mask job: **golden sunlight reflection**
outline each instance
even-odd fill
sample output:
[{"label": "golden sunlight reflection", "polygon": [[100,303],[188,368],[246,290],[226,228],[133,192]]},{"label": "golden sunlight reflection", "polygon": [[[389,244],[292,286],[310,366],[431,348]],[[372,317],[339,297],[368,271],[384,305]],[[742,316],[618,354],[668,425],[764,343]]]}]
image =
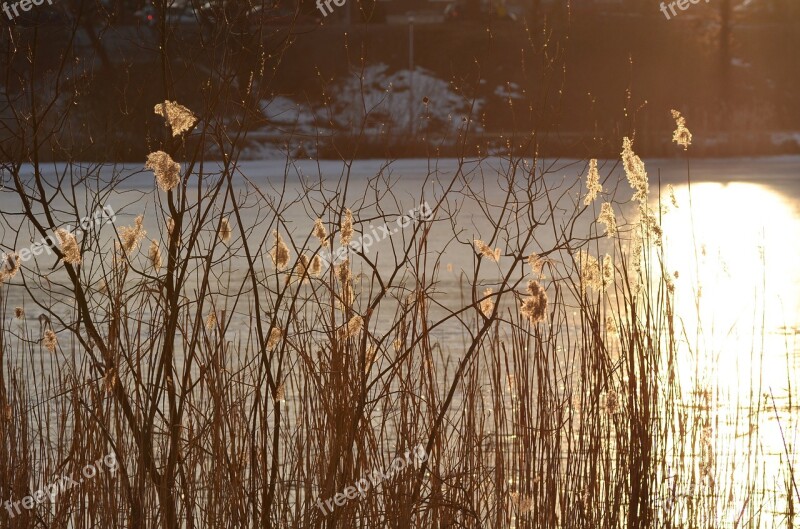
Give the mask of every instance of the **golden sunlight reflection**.
[{"label": "golden sunlight reflection", "polygon": [[[663,217],[665,267],[675,283],[675,318],[679,339],[678,353],[680,357],[678,376],[687,416],[697,430],[714,430],[714,477],[722,497],[746,499],[749,484],[758,478],[779,498],[785,498],[786,484],[790,476],[785,456],[784,437],[790,451],[797,441],[791,405],[796,408],[797,340],[800,335],[800,216],[797,204],[766,187],[747,183],[701,183],[692,185],[690,206],[688,186],[675,187],[678,209],[670,205]],[[769,510],[775,524],[787,513],[788,506],[774,505]],[[720,510],[720,523],[735,521]]]},{"label": "golden sunlight reflection", "polygon": [[663,216],[666,270],[670,273],[678,272],[675,282],[675,310],[689,354],[696,355],[699,382],[713,382],[722,389],[736,390],[762,375],[766,386],[786,388],[787,352],[800,323],[800,247],[795,243],[800,240],[800,217],[796,208],[780,195],[762,186],[744,183],[701,183],[692,186],[692,201],[690,206],[688,186],[675,188],[678,205]]}]

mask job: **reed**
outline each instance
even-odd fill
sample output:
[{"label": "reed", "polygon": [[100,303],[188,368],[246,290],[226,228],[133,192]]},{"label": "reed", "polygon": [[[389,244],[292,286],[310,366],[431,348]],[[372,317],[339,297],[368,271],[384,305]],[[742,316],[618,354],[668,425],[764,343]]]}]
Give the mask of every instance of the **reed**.
[{"label": "reed", "polygon": [[[257,66],[238,63],[208,84],[202,110],[174,100],[168,53],[171,34],[160,28],[164,100],[153,111],[166,125],[161,135],[147,140],[151,154],[134,169],[117,164],[81,164],[75,152],[67,163],[48,168],[37,156],[42,132],[54,119],[35,96],[18,126],[33,136],[35,147],[21,154],[1,150],[10,180],[3,190],[18,209],[3,216],[3,227],[19,241],[60,234],[52,254],[4,268],[0,294],[0,501],[19,499],[114,453],[119,466],[19,513],[0,508],[1,527],[138,528],[530,528],[773,527],[793,524],[796,495],[792,438],[784,435],[778,456],[764,448],[760,431],[780,408],[761,401],[766,392],[757,380],[731,409],[697,359],[717,347],[698,318],[704,302],[697,285],[680,284],[667,265],[670,250],[661,227],[670,193],[651,182],[631,136],[620,138],[621,160],[557,161],[518,154],[537,151],[542,138],[537,131],[512,138],[496,158],[470,158],[471,120],[456,132],[461,155],[451,163],[437,158],[435,144],[414,195],[405,193],[389,160],[365,178],[354,175],[354,159],[342,156],[335,172],[319,159],[312,174],[297,157],[287,156],[282,174],[248,174],[239,160],[264,86],[253,80]],[[319,505],[420,444],[429,458],[325,513]],[[346,259],[325,269],[320,260],[426,203],[429,212],[378,243],[346,252]],[[558,77],[562,51],[546,51],[544,32],[530,35],[531,45],[544,63],[542,108]],[[118,221],[66,236],[61,227],[110,202]],[[765,324],[753,318],[752,360],[764,355]],[[693,311],[676,312],[676,287],[696,291]],[[687,149],[692,138],[680,113],[675,141]],[[242,63],[262,64],[243,42],[234,41]],[[796,369],[787,343],[787,386]],[[361,134],[374,116],[364,107]],[[781,434],[793,426],[780,420]],[[694,371],[691,384],[680,374]]]},{"label": "reed", "polygon": [[[684,388],[676,374],[689,359],[680,349],[682,327],[674,306],[674,280],[665,265],[659,225],[640,186],[626,192],[605,163],[603,182],[611,201],[583,201],[585,164],[577,165],[574,179],[558,179],[524,159],[508,158],[500,167],[461,160],[449,178],[434,171],[417,200],[429,202],[432,214],[384,240],[378,250],[349,251],[347,260],[315,276],[307,265],[331,243],[351,242],[382,222],[391,225],[404,210],[392,184],[376,174],[363,185],[382,194],[372,201],[346,192],[357,184],[344,172],[338,182],[308,185],[298,194],[271,198],[254,182],[234,182],[234,163],[190,181],[185,169],[179,185],[167,191],[153,189],[157,230],[146,234],[137,200],[119,210],[118,219],[138,215],[131,225],[92,229],[67,251],[81,253],[66,259],[62,245],[52,272],[26,265],[2,286],[2,383],[2,499],[17,499],[107,454],[115,454],[120,468],[15,515],[0,511],[4,526],[119,527],[674,527],[717,526],[728,512],[740,526],[758,527],[764,500],[794,502],[791,484],[742,481],[732,473],[744,461],[757,476],[765,454],[719,460],[731,440],[716,436],[713,388]],[[420,443],[430,456],[425,462],[326,512],[318,505]],[[459,207],[470,206],[480,241],[466,234]],[[25,214],[31,224],[44,217],[56,228],[61,211]],[[147,236],[165,251],[156,259],[139,244]],[[746,408],[754,425],[773,410]],[[472,266],[452,267],[446,258],[466,255]],[[24,314],[14,314],[8,300],[25,299]],[[617,230],[605,234],[615,209]],[[753,429],[743,434],[758,444]]]}]

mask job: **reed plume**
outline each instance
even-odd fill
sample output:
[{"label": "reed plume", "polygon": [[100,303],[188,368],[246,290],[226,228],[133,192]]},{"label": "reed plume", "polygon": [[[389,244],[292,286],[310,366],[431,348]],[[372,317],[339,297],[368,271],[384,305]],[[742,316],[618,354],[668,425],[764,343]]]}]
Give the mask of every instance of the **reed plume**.
[{"label": "reed plume", "polygon": [[158,185],[165,192],[174,189],[180,181],[180,172],[181,168],[180,164],[174,161],[168,153],[161,151],[157,151],[152,153],[148,154],[145,166],[148,169],[153,171]]},{"label": "reed plume", "polygon": [[229,222],[228,218],[222,218],[220,224],[219,230],[218,232],[218,236],[223,243],[227,243],[231,240],[232,236],[232,229]]},{"label": "reed plume", "polygon": [[155,114],[164,117],[167,125],[171,128],[173,137],[178,136],[190,130],[197,122],[196,116],[187,108],[174,101],[166,100],[162,103],[155,105],[154,110]]},{"label": "reed plume", "polygon": [[358,315],[354,315],[348,322],[339,329],[339,335],[340,339],[345,339],[353,337],[357,335],[360,331],[362,327],[363,323],[363,319]]},{"label": "reed plume", "polygon": [[284,241],[279,232],[275,231],[273,233],[275,240],[275,244],[269,253],[277,270],[281,271],[287,267],[289,263],[291,254],[289,248]]},{"label": "reed plume", "polygon": [[80,251],[75,236],[71,233],[64,229],[59,228],[55,232],[60,244],[61,250],[64,255],[63,260],[65,263],[76,264],[80,263],[81,259]]},{"label": "reed plume", "polygon": [[500,248],[496,248],[493,250],[483,241],[479,239],[475,239],[474,244],[477,251],[483,256],[495,262],[499,262],[501,252]]},{"label": "reed plume", "polygon": [[485,299],[480,302],[480,310],[486,317],[490,317],[494,308],[494,303],[491,297],[486,296],[491,296],[493,292],[492,288],[485,289],[483,294]]},{"label": "reed plume", "polygon": [[3,256],[0,266],[0,284],[2,284],[5,280],[13,278],[19,272],[21,265],[21,259],[19,255],[14,253]]},{"label": "reed plume", "polygon": [[589,163],[589,171],[587,177],[587,194],[584,200],[584,205],[588,206],[594,201],[598,193],[602,192],[602,186],[599,180],[599,173],[597,167],[597,159],[591,159]]},{"label": "reed plume", "polygon": [[324,247],[328,246],[328,234],[326,229],[321,219],[317,218],[315,221],[314,227],[312,232],[313,236],[317,238],[320,244],[320,246]]},{"label": "reed plume", "polygon": [[55,333],[51,329],[47,329],[44,334],[43,340],[43,344],[44,348],[51,352],[55,352],[57,344],[57,337]]},{"label": "reed plume", "polygon": [[647,203],[649,191],[649,183],[644,163],[639,156],[635,154],[632,148],[633,143],[627,136],[623,140],[623,150],[621,154],[624,168],[626,175],[631,187],[634,191],[633,199],[643,205]]},{"label": "reed plume", "polygon": [[[354,232],[353,223],[353,216],[351,210],[346,208],[345,214],[341,222],[340,229],[340,246],[347,246],[351,241]],[[315,227],[316,230],[316,224]]]},{"label": "reed plume", "polygon": [[520,313],[524,316],[528,318],[531,324],[534,324],[545,320],[546,315],[546,311],[548,299],[545,289],[538,281],[530,280],[527,285],[527,291],[529,296],[523,299],[521,304]]},{"label": "reed plume", "polygon": [[671,114],[676,123],[676,128],[673,134],[672,141],[680,146],[684,147],[686,151],[692,142],[692,135],[686,126],[686,120],[678,110],[671,110]]},{"label": "reed plume", "polygon": [[606,229],[606,235],[610,238],[617,234],[617,226],[615,214],[611,203],[606,202],[602,204],[600,214],[597,219],[599,223],[604,224]]},{"label": "reed plume", "polygon": [[119,228],[119,232],[120,242],[119,247],[126,257],[130,257],[133,253],[137,251],[142,241],[146,235],[146,232],[143,228],[143,215],[139,215],[135,219],[134,225],[130,227],[124,226]]},{"label": "reed plume", "polygon": [[266,346],[268,350],[273,350],[280,341],[283,336],[283,330],[279,327],[273,327],[270,332],[268,336],[268,340]]},{"label": "reed plume", "polygon": [[162,266],[162,256],[160,248],[159,242],[155,240],[151,240],[148,253],[148,257],[155,272],[159,272]]},{"label": "reed plume", "polygon": [[282,383],[277,386],[274,397],[273,398],[274,402],[278,403],[279,402],[285,402],[285,383]]}]

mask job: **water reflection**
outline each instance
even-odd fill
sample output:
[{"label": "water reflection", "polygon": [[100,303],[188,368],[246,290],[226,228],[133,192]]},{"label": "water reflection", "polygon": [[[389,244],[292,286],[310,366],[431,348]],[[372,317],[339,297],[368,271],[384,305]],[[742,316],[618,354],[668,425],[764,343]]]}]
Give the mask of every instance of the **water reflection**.
[{"label": "water reflection", "polygon": [[[796,406],[797,342],[800,311],[800,217],[795,203],[767,187],[749,183],[703,183],[692,185],[690,204],[688,186],[674,188],[679,208],[671,208],[662,219],[666,270],[675,274],[675,312],[679,325],[681,359],[677,375],[680,381],[684,414],[692,425],[695,461],[690,464],[701,466],[704,429],[712,434],[713,444],[704,451],[713,453],[713,479],[706,481],[706,488],[689,485],[686,496],[708,493],[720,499],[707,517],[721,526],[747,525],[746,520],[761,520],[763,526],[787,525],[788,498],[795,493],[786,453],[793,454],[796,438],[792,409]],[[672,461],[673,468],[686,467],[685,461]],[[790,464],[798,468],[793,457]]]},{"label": "water reflection", "polygon": [[[692,185],[691,209],[687,186],[675,188],[678,206],[663,216],[667,271],[677,272],[675,298],[676,314],[680,318],[686,344],[691,346],[690,354],[696,355],[701,374],[716,375],[720,384],[736,394],[741,386],[764,376],[763,381],[778,387],[786,386],[786,353],[800,322],[800,249],[795,242],[800,240],[800,218],[796,208],[781,195],[756,184],[737,183],[729,184],[704,183]],[[759,373],[753,359],[760,359],[762,351],[764,373]]]}]

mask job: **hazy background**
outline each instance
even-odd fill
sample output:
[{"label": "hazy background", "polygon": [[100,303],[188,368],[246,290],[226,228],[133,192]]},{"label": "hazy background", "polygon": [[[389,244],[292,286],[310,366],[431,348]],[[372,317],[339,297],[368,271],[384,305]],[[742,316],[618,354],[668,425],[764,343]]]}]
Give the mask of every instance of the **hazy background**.
[{"label": "hazy background", "polygon": [[[471,154],[496,154],[513,147],[516,153],[585,157],[618,155],[622,135],[635,135],[637,151],[645,155],[672,155],[670,108],[682,110],[695,137],[693,156],[800,153],[800,100],[797,89],[800,69],[800,5],[788,0],[717,0],[691,5],[667,21],[656,1],[592,0],[549,2],[544,0],[475,2],[349,0],[325,18],[310,0],[280,2],[179,0],[168,2],[65,0],[33,8],[26,16],[3,22],[0,63],[11,66],[11,75],[0,77],[0,137],[9,152],[28,156],[33,148],[13,116],[29,106],[30,94],[23,88],[34,74],[38,98],[56,94],[49,118],[65,126],[58,138],[40,139],[38,150],[41,159],[77,158],[98,161],[140,161],[149,150],[146,139],[163,133],[163,123],[151,108],[163,97],[168,73],[171,97],[209,118],[216,117],[246,129],[244,158],[353,156],[359,158],[451,156],[466,148]],[[15,51],[33,42],[38,46],[36,62]]]}]

